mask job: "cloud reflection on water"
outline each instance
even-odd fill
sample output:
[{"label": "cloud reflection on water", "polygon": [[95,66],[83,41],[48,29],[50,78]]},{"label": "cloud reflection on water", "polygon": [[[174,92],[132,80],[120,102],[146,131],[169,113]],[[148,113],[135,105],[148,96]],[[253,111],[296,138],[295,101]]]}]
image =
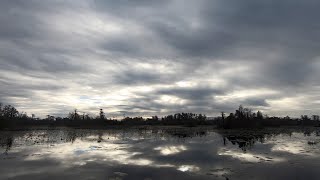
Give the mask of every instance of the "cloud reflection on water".
[{"label": "cloud reflection on water", "polygon": [[188,149],[185,146],[181,145],[179,146],[166,146],[154,148],[154,150],[156,150],[161,151],[159,152],[163,155],[170,155],[180,153],[181,151],[185,151]]},{"label": "cloud reflection on water", "polygon": [[285,161],[285,159],[280,157],[274,157],[276,156],[269,157],[271,156],[266,157],[265,155],[257,154],[246,152],[242,152],[231,150],[225,149],[223,148],[218,151],[218,155],[223,156],[230,156],[233,158],[237,159],[241,161],[251,162],[255,162],[255,163],[263,161],[268,162],[281,162]]},{"label": "cloud reflection on water", "polygon": [[[163,171],[171,175],[180,173],[194,174],[188,178],[204,176],[208,178],[236,177],[240,172],[244,172],[246,168],[253,168],[257,170],[270,165],[288,168],[287,163],[302,163],[314,167],[313,162],[319,162],[319,158],[312,161],[308,159],[308,155],[314,155],[319,153],[319,144],[308,145],[308,140],[316,141],[320,139],[314,133],[307,137],[302,132],[285,134],[271,131],[255,133],[248,131],[227,131],[218,133],[214,130],[191,128],[156,130],[103,130],[99,131],[83,130],[52,130],[0,133],[1,139],[1,151],[5,152],[8,148],[8,154],[2,154],[0,158],[0,165],[9,164],[8,168],[16,167],[22,169],[29,164],[40,164],[35,167],[22,173],[8,173],[0,170],[3,176],[10,178],[21,177],[35,173],[40,174],[47,169],[51,162],[63,175],[65,171],[72,170],[76,172],[80,171],[88,173],[104,169],[111,171],[124,171],[131,177],[138,172],[128,171],[131,167],[135,169],[146,169],[140,174],[155,174]],[[251,163],[255,167],[249,167]]]}]

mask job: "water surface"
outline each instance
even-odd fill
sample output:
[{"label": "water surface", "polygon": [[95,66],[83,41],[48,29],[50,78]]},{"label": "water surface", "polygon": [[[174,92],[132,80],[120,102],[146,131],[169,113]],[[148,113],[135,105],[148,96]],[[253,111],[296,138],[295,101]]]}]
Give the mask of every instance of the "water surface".
[{"label": "water surface", "polygon": [[113,129],[105,130],[92,130],[70,129],[66,128],[18,131],[0,131],[1,152],[0,157],[0,179],[56,179],[60,178],[69,179],[231,179],[320,179],[320,128],[294,129],[282,128],[266,129],[257,131],[251,130],[221,130],[205,127],[188,128],[178,127],[142,127],[138,128]]}]

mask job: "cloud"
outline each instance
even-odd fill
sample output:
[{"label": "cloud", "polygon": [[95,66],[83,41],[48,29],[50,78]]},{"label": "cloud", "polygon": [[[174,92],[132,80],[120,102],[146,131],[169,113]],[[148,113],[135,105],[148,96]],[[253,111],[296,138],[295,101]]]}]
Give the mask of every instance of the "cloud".
[{"label": "cloud", "polygon": [[[98,0],[84,1],[1,1],[0,6],[0,69],[1,79],[0,100],[9,103],[29,112],[36,112],[43,116],[48,113],[65,114],[72,108],[77,108],[94,113],[102,106],[111,114],[118,115],[124,112],[134,115],[151,114],[162,114],[181,111],[196,111],[210,115],[214,115],[220,111],[229,111],[241,104],[257,107],[274,114],[286,112],[293,114],[305,113],[303,106],[294,106],[293,104],[306,104],[309,114],[316,113],[320,106],[311,99],[319,99],[317,89],[320,85],[317,80],[319,76],[319,27],[316,22],[320,15],[317,8],[320,3],[314,0],[301,1],[293,0],[259,2],[254,0],[235,1],[207,0],[186,3],[182,0],[166,1],[102,1]],[[282,107],[278,105],[288,99],[295,102]],[[250,95],[254,89],[262,90],[258,94]],[[277,92],[270,95],[270,91]],[[238,95],[244,92],[245,96]]]}]

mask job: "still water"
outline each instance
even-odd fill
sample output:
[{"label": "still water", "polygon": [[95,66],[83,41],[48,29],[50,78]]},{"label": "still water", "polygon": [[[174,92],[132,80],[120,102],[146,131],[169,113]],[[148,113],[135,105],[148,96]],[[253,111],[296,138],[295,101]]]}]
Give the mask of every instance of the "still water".
[{"label": "still water", "polygon": [[141,127],[134,128],[99,130],[92,130],[70,129],[66,128],[35,130],[15,131],[0,131],[0,179],[70,179],[162,179],[251,179],[320,179],[320,128],[289,129],[285,128],[266,129],[257,131],[249,130],[221,130],[205,127],[188,128],[178,127]]}]

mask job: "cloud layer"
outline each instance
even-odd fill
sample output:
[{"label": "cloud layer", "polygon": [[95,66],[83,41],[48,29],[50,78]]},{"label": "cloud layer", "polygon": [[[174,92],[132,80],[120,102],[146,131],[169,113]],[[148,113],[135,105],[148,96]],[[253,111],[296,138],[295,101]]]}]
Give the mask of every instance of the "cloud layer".
[{"label": "cloud layer", "polygon": [[48,114],[65,115],[74,108],[94,114],[98,113],[98,108],[104,108],[109,116],[135,115],[139,116],[162,115],[184,111],[189,111],[214,115],[222,111],[230,112],[240,104],[263,110],[270,115],[286,115],[297,116],[301,114],[317,114],[320,109],[320,64],[319,60],[320,36],[318,21],[320,14],[317,8],[320,2],[313,0],[300,1],[296,0],[268,1],[245,0],[239,1],[208,0],[187,2],[180,0],[167,1],[145,0],[121,0],[37,1],[8,1],[0,2],[0,102],[14,104],[18,109],[41,116]]}]

